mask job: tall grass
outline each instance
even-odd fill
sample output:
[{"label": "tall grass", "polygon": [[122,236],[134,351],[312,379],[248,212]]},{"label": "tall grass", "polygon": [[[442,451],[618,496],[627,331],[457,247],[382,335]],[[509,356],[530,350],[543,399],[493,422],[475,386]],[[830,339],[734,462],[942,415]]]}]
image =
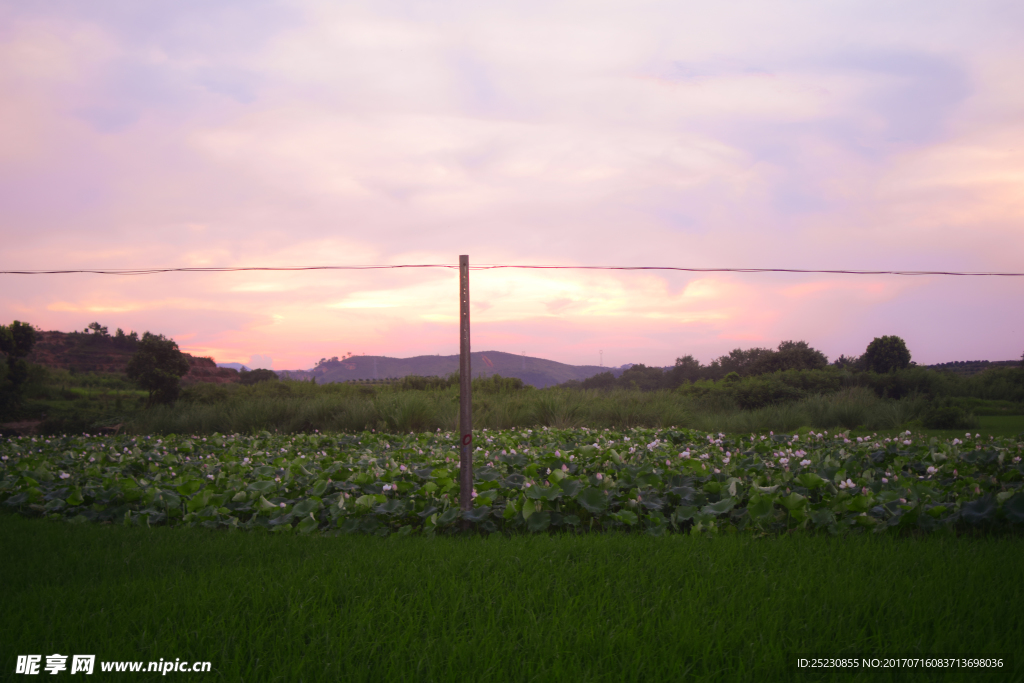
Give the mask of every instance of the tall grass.
[{"label": "tall grass", "polygon": [[[882,398],[867,387],[849,387],[833,393],[746,410],[715,395],[701,396],[685,392],[669,391],[545,389],[473,391],[473,419],[475,428],[501,429],[543,426],[566,428],[582,426],[619,429],[638,427],[687,427],[716,432],[789,432],[799,428],[891,430],[921,419],[931,404],[925,395],[913,393],[897,400]],[[395,386],[316,385],[294,382],[281,382],[240,388],[204,387],[193,391],[173,406],[156,407],[137,413],[126,426],[135,433],[226,433],[328,431],[350,432],[374,429],[391,432],[454,430],[458,427],[458,387],[450,386],[417,391]]]}]

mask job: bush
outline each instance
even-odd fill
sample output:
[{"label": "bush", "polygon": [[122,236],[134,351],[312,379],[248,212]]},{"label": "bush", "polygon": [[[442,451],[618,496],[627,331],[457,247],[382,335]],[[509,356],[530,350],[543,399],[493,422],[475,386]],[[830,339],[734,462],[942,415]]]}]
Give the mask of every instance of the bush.
[{"label": "bush", "polygon": [[977,421],[974,417],[966,412],[962,408],[955,406],[945,406],[943,407],[934,407],[926,413],[923,419],[924,426],[929,429],[943,429],[941,430],[972,428],[976,425]]},{"label": "bush", "polygon": [[610,390],[616,387],[616,378],[612,372],[606,371],[590,377],[578,383],[579,388],[584,389],[591,389]]},{"label": "bush", "polygon": [[207,405],[212,405],[227,401],[231,395],[230,389],[226,385],[219,384],[200,382],[184,388],[180,396],[180,400],[192,403]]},{"label": "bush", "polygon": [[409,375],[402,378],[398,385],[399,389],[423,391],[444,389],[459,385],[459,372],[454,372],[445,377],[432,376],[428,377],[413,375]]},{"label": "bush", "polygon": [[[775,377],[769,376],[755,380],[735,381],[733,388],[733,394],[738,405],[744,409],[752,409],[764,407],[771,405],[797,401],[805,397],[805,392],[798,388],[789,385]],[[728,375],[724,381],[729,382]]]},{"label": "bush", "polygon": [[504,377],[496,374],[489,378],[478,378],[473,380],[472,385],[472,392],[478,392],[486,394],[503,394],[514,393],[527,388],[534,388],[525,384],[521,379],[513,377]]},{"label": "bush", "polygon": [[267,369],[257,369],[240,373],[240,383],[244,385],[253,385],[260,382],[271,381],[276,381],[279,379],[277,374],[271,370]]}]

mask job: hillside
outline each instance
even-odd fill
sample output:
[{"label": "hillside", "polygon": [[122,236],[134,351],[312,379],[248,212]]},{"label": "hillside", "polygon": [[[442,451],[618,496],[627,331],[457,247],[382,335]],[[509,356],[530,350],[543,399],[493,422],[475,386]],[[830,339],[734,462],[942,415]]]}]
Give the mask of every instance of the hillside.
[{"label": "hillside", "polygon": [[[89,372],[123,374],[138,344],[137,340],[127,336],[121,337],[80,332],[67,333],[56,331],[37,332],[36,342],[26,360],[31,363],[82,373]],[[190,372],[181,378],[184,385],[199,382],[230,383],[239,381],[239,372],[228,368],[219,368],[211,358],[198,357],[184,353],[190,364]]]},{"label": "hillside", "polygon": [[[368,380],[403,377],[408,375],[429,376],[446,376],[459,370],[459,355],[445,356],[420,356],[409,358],[394,358],[383,356],[354,356],[339,360],[328,360],[307,371],[277,371],[280,377],[307,381],[314,377],[318,384],[356,380]],[[572,380],[582,380],[602,372],[612,371],[616,375],[621,374],[622,369],[596,366],[574,366],[544,359],[495,351],[483,351],[470,354],[473,377],[498,375],[518,378],[535,387],[542,388]]]}]

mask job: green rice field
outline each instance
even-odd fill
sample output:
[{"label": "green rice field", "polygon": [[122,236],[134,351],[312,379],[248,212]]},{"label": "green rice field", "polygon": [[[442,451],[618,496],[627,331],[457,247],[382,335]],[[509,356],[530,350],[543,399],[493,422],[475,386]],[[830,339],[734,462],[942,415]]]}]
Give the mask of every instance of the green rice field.
[{"label": "green rice field", "polygon": [[[185,528],[78,525],[0,514],[2,553],[0,661],[9,675],[19,654],[97,654],[97,661],[176,659],[212,662],[208,674],[121,674],[126,680],[319,681],[655,681],[1020,681],[1021,605],[1024,601],[1024,539],[936,535],[922,537],[786,535],[777,538],[673,536],[657,538],[627,533],[449,537],[307,536]],[[798,669],[800,655],[868,658],[953,656],[1003,658],[999,669]]]}]

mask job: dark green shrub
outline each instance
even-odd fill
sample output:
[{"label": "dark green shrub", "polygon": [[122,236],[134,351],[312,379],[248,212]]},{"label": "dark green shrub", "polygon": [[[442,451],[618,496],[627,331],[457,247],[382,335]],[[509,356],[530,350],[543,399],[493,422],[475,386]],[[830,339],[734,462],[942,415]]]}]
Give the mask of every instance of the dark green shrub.
[{"label": "dark green shrub", "polygon": [[457,372],[444,377],[432,376],[427,377],[414,375],[404,376],[400,381],[399,386],[402,390],[414,390],[423,391],[445,389],[459,384],[459,377]]},{"label": "dark green shrub", "polygon": [[806,397],[806,393],[800,389],[789,385],[781,381],[776,376],[767,376],[759,378],[753,378],[733,383],[733,395],[738,405],[744,409],[753,409],[800,400]]},{"label": "dark green shrub", "polygon": [[643,391],[653,391],[662,387],[664,371],[658,367],[648,367],[643,364],[636,364],[624,371],[617,381],[617,386],[628,389],[637,389]]},{"label": "dark green shrub", "polygon": [[257,369],[247,372],[244,371],[240,373],[240,383],[244,385],[253,385],[260,382],[275,381],[279,379],[277,374],[271,370],[267,369]]},{"label": "dark green shrub", "polygon": [[616,379],[612,372],[608,371],[597,374],[586,379],[579,383],[579,388],[584,389],[591,389],[610,390],[616,387]]},{"label": "dark green shrub", "polygon": [[937,406],[929,410],[925,415],[922,422],[926,428],[942,430],[972,428],[976,425],[977,420],[958,406]]},{"label": "dark green shrub", "polygon": [[211,405],[227,401],[232,393],[226,385],[202,382],[188,386],[183,389],[180,396],[180,400],[192,403],[204,405]]},{"label": "dark green shrub", "polygon": [[473,380],[472,385],[472,391],[487,394],[504,394],[517,392],[527,387],[521,379],[513,377],[503,377],[496,374],[489,378],[478,378]]}]

